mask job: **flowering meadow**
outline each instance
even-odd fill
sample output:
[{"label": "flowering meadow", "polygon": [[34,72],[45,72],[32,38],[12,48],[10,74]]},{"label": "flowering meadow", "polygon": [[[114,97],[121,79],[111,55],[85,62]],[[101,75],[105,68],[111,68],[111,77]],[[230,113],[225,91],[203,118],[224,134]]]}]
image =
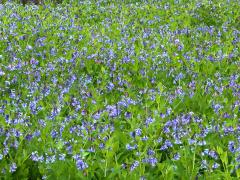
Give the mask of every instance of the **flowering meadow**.
[{"label": "flowering meadow", "polygon": [[106,0],[88,1],[70,0],[61,4],[46,3],[38,6],[31,4],[24,6],[15,2],[7,2],[0,5],[0,179],[27,180],[47,179],[54,180],[97,179],[127,179],[131,180],[172,179],[240,179],[240,30],[240,5],[238,0],[220,0],[208,1],[204,0],[120,1],[110,1]]}]

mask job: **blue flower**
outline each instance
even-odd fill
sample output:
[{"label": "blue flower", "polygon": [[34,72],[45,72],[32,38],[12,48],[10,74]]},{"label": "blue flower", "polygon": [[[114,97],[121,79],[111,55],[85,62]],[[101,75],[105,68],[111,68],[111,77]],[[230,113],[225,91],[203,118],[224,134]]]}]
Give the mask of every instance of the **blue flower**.
[{"label": "blue flower", "polygon": [[147,118],[145,122],[146,123],[146,127],[147,126],[155,121],[154,120],[154,119],[150,117],[148,118]]},{"label": "blue flower", "polygon": [[136,148],[138,147],[136,143],[134,146],[132,146],[128,144],[126,146],[127,151],[128,150],[133,150],[138,149]]},{"label": "blue flower", "polygon": [[136,136],[141,136],[142,132],[143,131],[139,128],[135,129],[135,132]]},{"label": "blue flower", "polygon": [[51,135],[53,139],[57,138],[58,134],[59,133],[55,130],[52,130],[51,133]]},{"label": "blue flower", "polygon": [[59,160],[64,161],[66,156],[66,154],[59,154]]},{"label": "blue flower", "polygon": [[158,162],[156,158],[155,157],[151,157],[148,159],[148,163],[152,166],[156,166],[157,162]]},{"label": "blue flower", "polygon": [[76,164],[78,170],[83,170],[87,168],[88,168],[87,162],[86,164],[82,159],[77,159]]},{"label": "blue flower", "polygon": [[229,141],[228,146],[229,151],[233,153],[235,152],[235,145],[234,141]]},{"label": "blue flower", "polygon": [[154,155],[156,153],[151,149],[149,149],[147,153],[149,156]]},{"label": "blue flower", "polygon": [[174,159],[175,160],[179,160],[180,158],[181,157],[179,153],[178,153],[174,154],[173,160]]},{"label": "blue flower", "polygon": [[218,163],[214,163],[212,166],[213,169],[217,169],[220,165]]},{"label": "blue flower", "polygon": [[148,136],[144,136],[140,139],[143,141],[147,141],[149,139]]},{"label": "blue flower", "polygon": [[135,162],[131,165],[130,170],[131,171],[132,171],[139,166],[139,161],[133,161]]},{"label": "blue flower", "polygon": [[12,173],[16,171],[17,167],[16,163],[12,163],[10,166],[10,170],[8,170]]}]

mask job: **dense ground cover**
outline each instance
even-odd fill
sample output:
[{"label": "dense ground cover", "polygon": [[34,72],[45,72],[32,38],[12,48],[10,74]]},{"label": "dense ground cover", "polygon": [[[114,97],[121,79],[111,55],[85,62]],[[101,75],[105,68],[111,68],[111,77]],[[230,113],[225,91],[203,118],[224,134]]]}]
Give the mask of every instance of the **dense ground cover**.
[{"label": "dense ground cover", "polygon": [[8,179],[152,179],[228,179],[240,177],[240,109],[239,45],[240,25],[239,2],[234,0],[202,1],[168,1],[156,2],[135,2],[131,3],[98,1],[96,4],[90,1],[74,2],[69,4],[40,6],[28,5],[24,7],[15,3],[0,4],[0,173],[0,177]]}]

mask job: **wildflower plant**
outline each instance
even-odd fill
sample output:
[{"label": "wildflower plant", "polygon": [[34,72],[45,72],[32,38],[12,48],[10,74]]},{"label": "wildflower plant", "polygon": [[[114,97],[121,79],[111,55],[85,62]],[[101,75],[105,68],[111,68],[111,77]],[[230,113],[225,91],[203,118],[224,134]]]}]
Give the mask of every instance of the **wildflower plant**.
[{"label": "wildflower plant", "polygon": [[223,179],[240,178],[240,100],[239,21],[239,5],[237,1],[184,1],[178,0],[164,1],[110,1],[106,0],[90,1],[81,1],[69,0],[57,5],[47,2],[41,5],[28,4],[24,6],[10,1],[0,5],[0,179],[199,179]]}]

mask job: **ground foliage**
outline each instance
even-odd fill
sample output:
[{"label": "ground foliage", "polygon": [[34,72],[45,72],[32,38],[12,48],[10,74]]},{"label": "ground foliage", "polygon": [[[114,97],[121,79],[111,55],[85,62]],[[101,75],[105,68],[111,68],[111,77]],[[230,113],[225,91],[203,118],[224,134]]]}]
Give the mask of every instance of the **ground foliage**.
[{"label": "ground foliage", "polygon": [[163,0],[158,2],[148,1],[64,1],[60,4],[46,3],[38,6],[30,4],[23,6],[12,1],[0,6],[0,177],[8,179],[196,179],[236,179],[240,177],[240,122],[239,45],[239,27],[240,23],[239,4],[238,0],[199,1],[173,0]]}]

